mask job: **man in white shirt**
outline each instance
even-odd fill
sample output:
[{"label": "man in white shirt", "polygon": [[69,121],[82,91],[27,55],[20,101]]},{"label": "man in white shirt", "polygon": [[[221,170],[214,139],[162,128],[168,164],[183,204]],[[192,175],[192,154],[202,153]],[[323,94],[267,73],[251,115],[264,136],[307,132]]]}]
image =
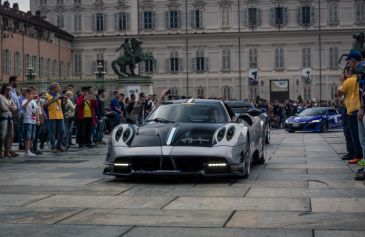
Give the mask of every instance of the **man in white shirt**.
[{"label": "man in white shirt", "polygon": [[33,91],[29,88],[25,90],[25,98],[22,102],[22,107],[24,110],[23,122],[24,126],[25,151],[25,156],[36,156],[35,154],[30,151],[32,143],[32,139],[33,141],[35,137],[36,127],[36,125],[39,125],[39,111],[37,103],[33,98],[34,98]]}]

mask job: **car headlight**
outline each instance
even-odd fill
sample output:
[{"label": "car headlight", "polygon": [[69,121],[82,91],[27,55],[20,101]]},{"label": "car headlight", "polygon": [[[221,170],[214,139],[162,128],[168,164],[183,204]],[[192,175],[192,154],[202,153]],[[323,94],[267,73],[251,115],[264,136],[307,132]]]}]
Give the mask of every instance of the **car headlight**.
[{"label": "car headlight", "polygon": [[115,140],[118,142],[120,139],[123,133],[123,127],[119,127],[116,132],[115,135]]},{"label": "car headlight", "polygon": [[318,119],[317,120],[313,120],[308,123],[318,123],[322,121]]},{"label": "car headlight", "polygon": [[129,128],[125,130],[123,134],[123,142],[127,143],[130,139],[132,135],[133,132],[131,128]]},{"label": "car headlight", "polygon": [[285,124],[289,123],[289,119],[286,119],[285,123],[287,123]]},{"label": "car headlight", "polygon": [[230,141],[233,137],[235,133],[235,127],[231,126],[233,127],[231,127],[227,130],[227,134],[226,135],[227,141]]},{"label": "car headlight", "polygon": [[217,134],[217,141],[219,142],[223,140],[221,139],[223,139],[226,132],[226,128],[225,127],[221,129],[220,129],[218,133]]}]

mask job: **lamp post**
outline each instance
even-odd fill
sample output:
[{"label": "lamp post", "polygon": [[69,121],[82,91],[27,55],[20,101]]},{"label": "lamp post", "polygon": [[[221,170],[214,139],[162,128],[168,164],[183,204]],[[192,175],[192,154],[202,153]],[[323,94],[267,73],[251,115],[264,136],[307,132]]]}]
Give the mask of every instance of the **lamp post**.
[{"label": "lamp post", "polygon": [[31,81],[35,78],[36,74],[34,71],[34,69],[32,65],[29,65],[27,69],[26,78],[27,76],[28,81]]},{"label": "lamp post", "polygon": [[299,89],[298,89],[300,82],[298,78],[296,81],[297,91],[297,93],[299,93]]},{"label": "lamp post", "polygon": [[262,95],[264,91],[264,89],[263,91],[264,85],[264,81],[262,80],[261,79],[260,83],[262,90]]},{"label": "lamp post", "polygon": [[307,70],[306,73],[307,76],[305,80],[306,84],[310,84],[311,83],[310,72],[311,71]]},{"label": "lamp post", "polygon": [[96,77],[97,80],[103,80],[104,78],[104,76],[106,73],[104,69],[104,67],[102,63],[102,62],[99,61],[97,67],[96,71],[94,73]]}]

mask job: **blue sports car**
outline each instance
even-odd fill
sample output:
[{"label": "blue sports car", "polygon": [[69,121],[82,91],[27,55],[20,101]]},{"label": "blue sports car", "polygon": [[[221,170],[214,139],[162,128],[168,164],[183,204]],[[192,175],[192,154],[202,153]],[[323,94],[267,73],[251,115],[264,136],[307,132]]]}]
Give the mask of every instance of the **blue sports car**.
[{"label": "blue sports car", "polygon": [[342,117],[341,113],[337,110],[333,108],[329,107],[318,107],[314,108],[310,108],[305,110],[296,116],[290,116],[286,121],[287,132],[291,133],[298,131],[326,132],[329,129],[342,127]]}]

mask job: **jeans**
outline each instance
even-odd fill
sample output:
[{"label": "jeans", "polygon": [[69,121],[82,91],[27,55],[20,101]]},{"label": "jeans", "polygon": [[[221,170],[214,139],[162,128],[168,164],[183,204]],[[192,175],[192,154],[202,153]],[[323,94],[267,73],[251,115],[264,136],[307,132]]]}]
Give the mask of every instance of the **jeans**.
[{"label": "jeans", "polygon": [[348,116],[348,126],[349,128],[352,141],[354,150],[354,158],[362,158],[363,154],[359,139],[359,134],[357,116],[357,112],[358,111],[354,112],[349,115]]},{"label": "jeans", "polygon": [[98,122],[96,128],[96,133],[94,138],[94,142],[102,142],[104,134],[105,126],[105,117],[102,117]]},{"label": "jeans", "polygon": [[346,147],[348,154],[349,152],[350,157],[354,158],[354,146],[352,140],[348,122],[349,119],[347,114],[344,114],[343,117],[343,130],[345,138],[346,143]]},{"label": "jeans", "polygon": [[24,147],[24,129],[23,116],[21,116],[19,120],[19,122],[17,130],[17,135],[19,146],[20,147]]},{"label": "jeans", "polygon": [[[58,120],[53,119],[52,120],[48,120],[49,135],[49,139],[51,147],[51,149],[60,148],[62,145],[62,143],[64,135],[64,120],[62,119],[56,119]],[[57,145],[56,143],[57,141]]]},{"label": "jeans", "polygon": [[66,146],[70,145],[72,142],[72,135],[74,120],[73,118],[66,118],[65,121],[65,135],[64,139],[63,144]]},{"label": "jeans", "polygon": [[47,130],[45,123],[40,125],[36,127],[35,139],[33,141],[32,145],[32,149],[35,153],[38,149],[38,140],[42,141],[42,137],[45,132],[45,130]]},{"label": "jeans", "polygon": [[362,120],[363,121],[358,121],[358,125],[359,139],[362,149],[363,158],[365,158],[365,115]]},{"label": "jeans", "polygon": [[80,146],[87,145],[91,145],[91,134],[92,118],[85,118],[77,120],[78,127],[77,134],[77,139],[78,143]]}]

